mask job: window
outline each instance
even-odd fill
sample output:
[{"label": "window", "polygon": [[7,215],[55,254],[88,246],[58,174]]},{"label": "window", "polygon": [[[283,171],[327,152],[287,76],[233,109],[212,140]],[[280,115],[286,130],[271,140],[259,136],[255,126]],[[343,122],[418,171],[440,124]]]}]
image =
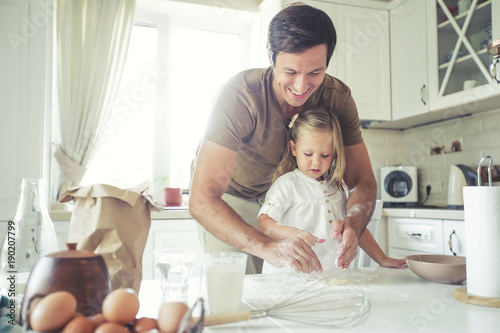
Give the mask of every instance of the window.
[{"label": "window", "polygon": [[124,188],[131,187],[151,178],[153,173],[154,139],[154,132],[150,130],[155,120],[155,105],[158,80],[155,67],[158,35],[156,28],[135,25],[132,32],[129,50],[118,94],[109,123],[105,128],[102,138],[95,149],[93,158],[88,166],[88,170],[82,181],[83,184],[105,183]]},{"label": "window", "polygon": [[242,69],[240,54],[240,36],[236,34],[187,28],[176,27],[172,28],[171,50],[171,80],[170,125],[171,141],[170,150],[171,157],[169,166],[171,183],[175,187],[182,187],[187,188],[190,180],[190,174],[185,171],[190,170],[193,154],[196,150],[203,135],[210,112],[212,102],[218,88],[229,78]]},{"label": "window", "polygon": [[[189,11],[189,20],[185,15],[185,11],[176,4],[174,9],[170,8],[166,13],[139,11],[136,17],[136,23],[133,29],[119,93],[112,113],[111,126],[97,148],[82,184],[105,183],[124,188],[135,186],[148,178],[153,184],[153,195],[157,201],[163,202],[162,186],[188,188],[191,176],[191,166],[198,146],[203,136],[213,100],[219,87],[232,76],[249,66],[249,23],[259,15],[246,13],[246,19],[229,22],[212,7],[193,5],[201,11]],[[192,17],[200,12],[202,19]]]}]

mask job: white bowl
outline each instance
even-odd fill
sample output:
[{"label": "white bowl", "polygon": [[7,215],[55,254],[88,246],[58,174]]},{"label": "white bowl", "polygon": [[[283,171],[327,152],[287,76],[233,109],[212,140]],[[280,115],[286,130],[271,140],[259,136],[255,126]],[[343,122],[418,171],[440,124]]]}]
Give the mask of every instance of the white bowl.
[{"label": "white bowl", "polygon": [[409,255],[405,258],[409,268],[414,273],[425,280],[433,283],[450,284],[462,284],[466,279],[466,258],[461,256],[460,256],[426,254]]}]

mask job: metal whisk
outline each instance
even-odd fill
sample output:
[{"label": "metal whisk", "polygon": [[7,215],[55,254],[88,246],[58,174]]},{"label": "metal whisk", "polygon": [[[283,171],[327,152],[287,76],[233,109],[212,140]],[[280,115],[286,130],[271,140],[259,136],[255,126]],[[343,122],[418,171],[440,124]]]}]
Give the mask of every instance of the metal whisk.
[{"label": "metal whisk", "polygon": [[370,309],[370,304],[361,289],[355,290],[348,288],[309,287],[291,295],[273,306],[263,309],[211,315],[206,315],[204,319],[204,326],[211,326],[255,319],[264,317],[268,317],[287,321],[309,326],[328,328],[352,327],[357,326],[364,322],[368,317]]}]

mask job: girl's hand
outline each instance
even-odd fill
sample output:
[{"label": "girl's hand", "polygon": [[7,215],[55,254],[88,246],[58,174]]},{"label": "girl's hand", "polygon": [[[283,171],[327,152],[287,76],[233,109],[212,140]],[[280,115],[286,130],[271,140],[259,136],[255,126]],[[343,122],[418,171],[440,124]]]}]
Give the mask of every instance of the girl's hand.
[{"label": "girl's hand", "polygon": [[386,257],[382,259],[379,264],[381,267],[394,268],[402,269],[406,267],[407,265],[406,260],[404,259],[396,259],[388,257]]},{"label": "girl's hand", "polygon": [[337,267],[341,267],[343,269],[347,269],[348,267],[354,260],[357,254],[358,243],[358,239],[353,229],[351,228],[345,228],[345,222],[341,220],[335,220],[332,226],[331,238],[337,239],[339,243],[338,256],[336,259],[336,263]]},{"label": "girl's hand", "polygon": [[324,243],[326,239],[322,239],[315,236],[307,232],[301,230],[298,234],[297,236],[304,240],[310,247],[312,247],[317,243]]}]

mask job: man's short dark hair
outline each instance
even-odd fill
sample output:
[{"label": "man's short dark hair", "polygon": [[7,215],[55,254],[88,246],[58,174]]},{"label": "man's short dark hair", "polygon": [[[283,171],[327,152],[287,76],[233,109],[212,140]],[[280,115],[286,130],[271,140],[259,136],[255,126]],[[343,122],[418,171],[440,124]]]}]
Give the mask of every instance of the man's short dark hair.
[{"label": "man's short dark hair", "polygon": [[269,25],[267,48],[272,61],[272,65],[274,66],[278,52],[293,53],[299,53],[318,45],[325,44],[327,47],[327,54],[326,65],[328,65],[336,45],[336,32],[333,23],[328,15],[323,11],[314,7],[301,3],[293,3],[280,11],[271,21]]}]

